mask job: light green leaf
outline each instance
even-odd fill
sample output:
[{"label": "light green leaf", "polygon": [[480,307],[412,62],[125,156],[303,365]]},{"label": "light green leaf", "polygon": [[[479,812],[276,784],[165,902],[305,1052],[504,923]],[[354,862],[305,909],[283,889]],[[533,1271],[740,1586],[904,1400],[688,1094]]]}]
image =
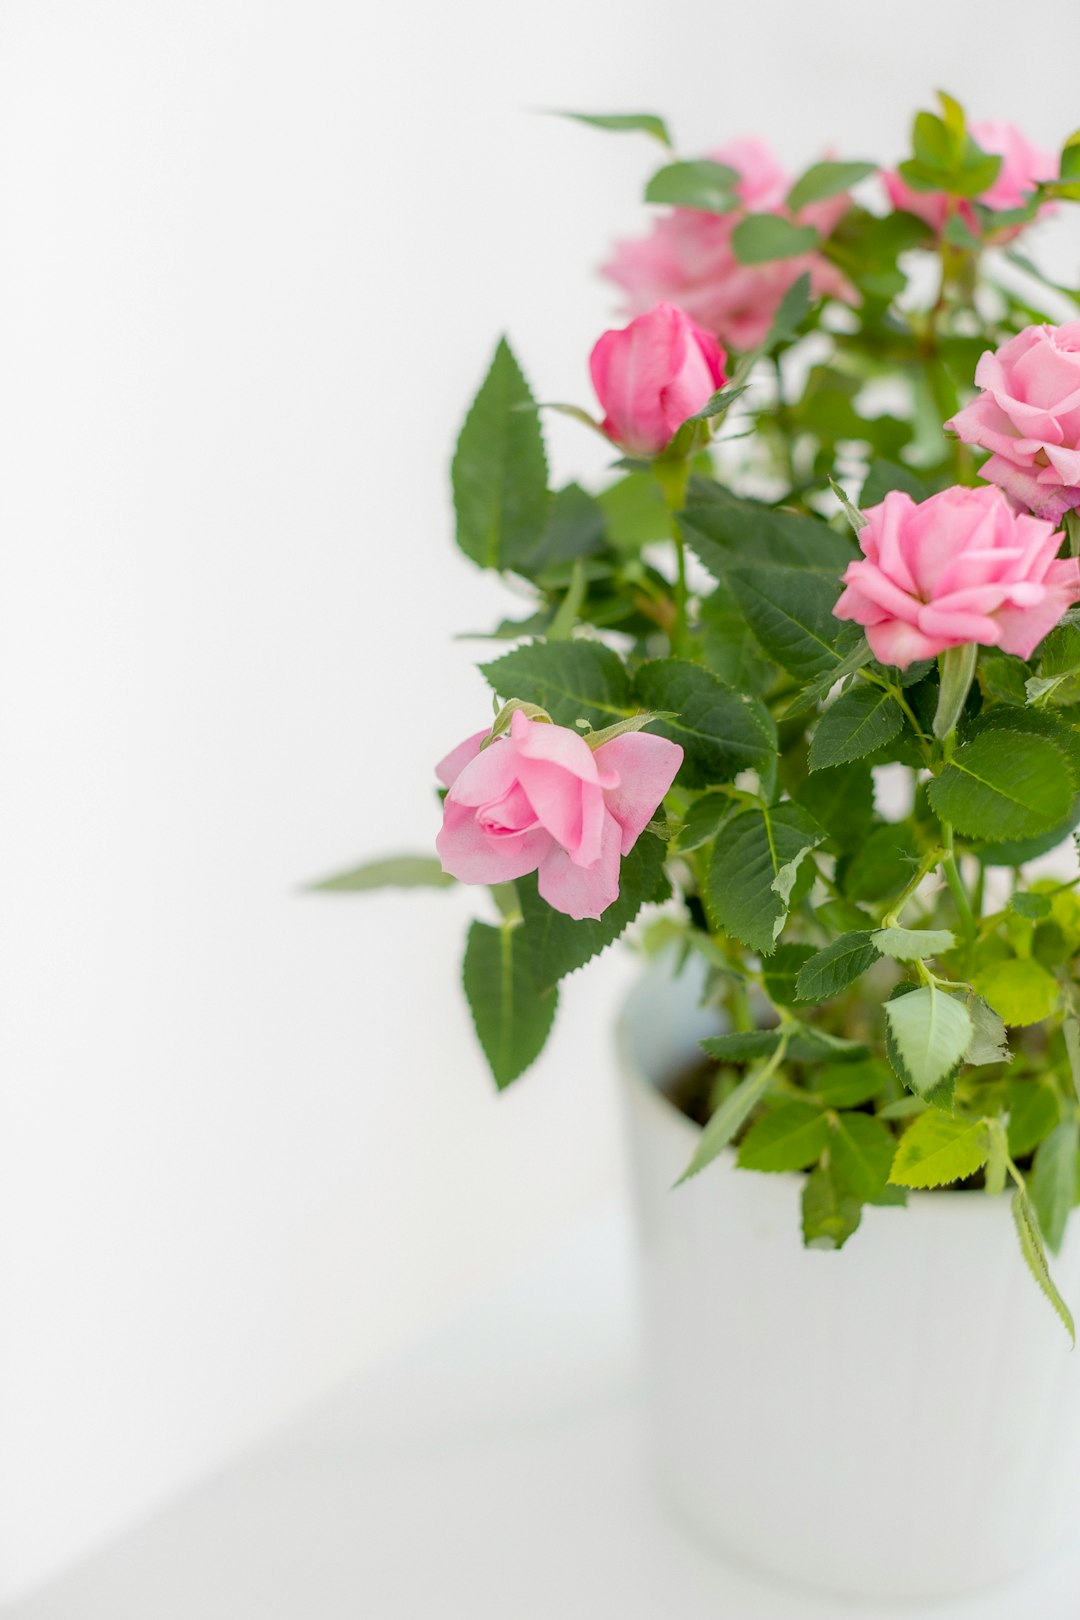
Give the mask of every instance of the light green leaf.
[{"label": "light green leaf", "polygon": [[464,988],[477,1033],[498,1087],[504,1089],[532,1064],[543,1048],[553,1023],[557,1006],[557,991],[538,993],[522,949],[522,930],[508,921],[496,927],[475,920],[470,927],[463,969]]},{"label": "light green leaf", "polygon": [[1012,1209],[1022,1254],[1033,1277],[1062,1322],[1075,1347],[1075,1328],[1072,1315],[1058,1291],[1051,1276],[1035,1211],[1022,1190],[1017,1189],[1013,1198]]},{"label": "light green leaf", "polygon": [[904,961],[923,960],[945,954],[956,947],[955,935],[950,930],[924,929],[907,929],[899,927],[888,927],[874,931],[871,937],[874,945],[880,954]]},{"label": "light green leaf", "polygon": [[787,198],[787,206],[793,213],[797,213],[808,204],[838,195],[876,171],[877,166],[873,163],[854,161],[841,162],[833,161],[823,161],[814,164],[802,174],[789,191]]},{"label": "light green leaf", "polygon": [[469,411],[459,437],[452,465],[452,481],[457,522],[456,535],[459,548],[481,567],[511,568],[528,557],[543,535],[548,519],[547,463],[540,423],[535,411],[521,408],[534,404],[528,384],[506,340],[501,339],[487,375]]},{"label": "light green leaf", "polygon": [[797,804],[785,803],[776,807],[741,811],[726,825],[723,838],[717,840],[706,886],[706,903],[721,930],[739,939],[751,949],[764,954],[771,952],[782,929],[799,864],[807,853],[824,841],[825,833]]},{"label": "light green leaf", "polygon": [[989,963],[974,976],[974,987],[1007,1026],[1021,1027],[1040,1022],[1051,1015],[1059,1001],[1059,986],[1053,976],[1035,960],[1010,958]]},{"label": "light green leaf", "polygon": [[927,985],[887,1002],[885,1011],[890,1042],[890,1058],[894,1059],[900,1079],[920,1096],[926,1096],[949,1077],[963,1059],[974,1034],[974,1024],[963,1003],[932,985]]},{"label": "light green leaf", "polygon": [[664,120],[655,114],[647,113],[617,114],[592,114],[567,111],[554,114],[599,129],[611,132],[639,132],[648,134],[669,149],[673,144]]},{"label": "light green leaf", "polygon": [[1011,1058],[1005,1026],[999,1015],[979,996],[971,992],[965,998],[965,1004],[972,1019],[975,1034],[965,1056],[965,1062],[974,1066],[1011,1062]]},{"label": "light green leaf", "polygon": [[696,1151],[677,1185],[681,1184],[698,1173],[716,1158],[731,1142],[760,1101],[768,1088],[776,1064],[773,1060],[756,1070],[751,1071],[725,1099],[706,1124]]},{"label": "light green leaf", "polygon": [[440,861],[434,856],[400,855],[372,861],[312,885],[312,892],[364,892],[390,887],[406,888],[419,887],[442,888],[452,886],[456,880],[442,870]]},{"label": "light green leaf", "polygon": [[703,159],[671,163],[653,175],[646,188],[644,201],[656,204],[668,204],[716,214],[725,214],[740,206],[736,189],[739,179],[738,173],[730,167],[713,160]]},{"label": "light green leaf", "polygon": [[804,1243],[808,1248],[832,1250],[841,1248],[858,1227],[861,1219],[861,1206],[857,1197],[844,1187],[832,1164],[816,1167],[807,1178],[802,1197],[802,1220]]},{"label": "light green leaf", "polygon": [[547,710],[556,724],[574,727],[581,717],[597,728],[632,716],[637,706],[632,702],[629,676],[617,655],[599,642],[582,639],[554,643],[536,642],[520,647],[480,669],[491,686],[502,698],[518,698]]},{"label": "light green leaf", "polygon": [[1046,738],[1004,728],[985,731],[958,749],[952,760],[929,786],[929,798],[936,814],[966,836],[999,840],[1032,838],[1056,826],[1067,815],[1075,795],[1064,754]]},{"label": "light green leaf", "polygon": [[683,746],[685,757],[679,773],[680,784],[692,788],[730,781],[743,770],[754,769],[767,780],[775,765],[777,742],[775,723],[764,704],[735,691],[702,666],[674,658],[645,663],[636,673],[635,696],[647,708],[674,712],[674,717],[656,723],[655,732]]},{"label": "light green leaf", "polygon": [[1040,1144],[1036,1152],[1029,1184],[1031,1199],[1036,1212],[1040,1229],[1049,1248],[1057,1254],[1061,1248],[1069,1215],[1077,1201],[1078,1183],[1078,1153],[1080,1149],[1080,1132],[1075,1111],[1070,1111]]},{"label": "light green leaf", "polygon": [[866,971],[879,957],[867,931],[855,931],[843,935],[815,954],[805,963],[798,976],[798,994],[801,1001],[821,1002],[838,994]]},{"label": "light green leaf", "polygon": [[732,234],[731,244],[735,257],[740,264],[749,265],[791,258],[813,251],[819,243],[819,233],[813,226],[797,226],[777,214],[750,213],[738,222]]},{"label": "light green leaf", "polygon": [[861,684],[841,695],[825,712],[812,737],[809,753],[809,764],[812,771],[858,759],[885,745],[903,729],[904,717],[900,706],[888,691],[870,684]]},{"label": "light green leaf", "polygon": [[773,1109],[754,1122],[740,1144],[737,1161],[741,1168],[775,1173],[801,1170],[816,1162],[830,1137],[826,1115],[811,1102],[793,1101]]},{"label": "light green leaf", "polygon": [[948,1185],[972,1176],[986,1163],[990,1149],[989,1129],[984,1119],[965,1119],[931,1108],[918,1117],[905,1132],[896,1151],[889,1179],[890,1183],[911,1188],[929,1188]]},{"label": "light green leaf", "polygon": [[875,1203],[893,1200],[887,1189],[896,1147],[895,1137],[885,1124],[871,1115],[857,1112],[841,1112],[837,1119],[836,1127],[830,1138],[829,1153],[830,1161],[843,1185],[863,1202]]},{"label": "light green leaf", "polygon": [[778,307],[771,326],[761,350],[769,355],[779,344],[792,340],[809,312],[811,305],[811,275],[805,270],[788,289]]},{"label": "light green leaf", "polygon": [[878,1096],[889,1082],[889,1072],[877,1058],[856,1062],[827,1064],[812,1077],[814,1094],[827,1107],[852,1109]]},{"label": "light green leaf", "polygon": [[1013,1158],[1018,1159],[1029,1153],[1054,1130],[1059,1118],[1059,1101],[1054,1088],[1047,1082],[1038,1078],[1009,1080],[1006,1089],[1006,1104],[1008,1112],[1008,1149]]},{"label": "light green leaf", "polygon": [[672,713],[661,711],[644,711],[602,729],[584,732],[583,737],[590,748],[595,751],[616,738],[628,734],[639,732],[655,722],[672,720],[677,717]]}]

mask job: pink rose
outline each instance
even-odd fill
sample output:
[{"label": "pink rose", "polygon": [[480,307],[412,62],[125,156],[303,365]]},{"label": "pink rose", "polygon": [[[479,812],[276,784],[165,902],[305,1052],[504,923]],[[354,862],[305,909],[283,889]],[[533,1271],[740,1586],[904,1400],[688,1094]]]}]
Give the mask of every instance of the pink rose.
[{"label": "pink rose", "polygon": [[932,658],[950,647],[974,643],[998,647],[1025,660],[1080,595],[1080,560],[1056,558],[1062,537],[1049,522],[1016,511],[999,488],[955,486],[916,504],[908,494],[894,491],[866,513],[867,523],[858,536],[865,558],[851,563],[843,576],[846,587],[833,610],[838,618],[863,623],[872,652],[880,662],[905,668],[913,661]]},{"label": "pink rose", "polygon": [[622,734],[593,751],[579,734],[563,726],[531,720],[518,710],[512,716],[509,733],[480,748],[489,733],[474,734],[441,762],[436,772],[449,790],[444,803],[444,822],[436,843],[445,870],[466,884],[501,884],[537,870],[539,893],[550,905],[576,919],[597,918],[618,898],[620,857],[629,853],[668,790],[682,762],[683,749],[666,739],[643,732]]},{"label": "pink rose", "polygon": [[[627,292],[626,314],[636,315],[660,300],[676,304],[701,326],[739,350],[751,349],[765,338],[784,294],[803,272],[810,271],[812,294],[854,302],[856,295],[844,277],[818,252],[746,267],[736,260],[730,242],[735,227],[745,211],[779,213],[791,218],[783,203],[792,181],[764,141],[747,137],[709,154],[716,161],[727,164],[741,176],[737,189],[743,208],[723,216],[680,207],[659,218],[648,238],[616,244],[614,256],[602,272]],[[845,194],[807,206],[797,217],[799,224],[812,224],[826,237],[851,205]]]},{"label": "pink rose", "polygon": [[975,372],[975,382],[982,392],[945,424],[965,442],[992,451],[990,458],[981,469],[981,476],[1005,489],[1014,499],[1042,517],[1058,522],[1067,510],[1080,507],[1080,325],[1079,321],[1056,327],[1047,324],[1029,326],[998,349],[982,354]]},{"label": "pink rose", "polygon": [[595,391],[606,414],[602,426],[607,435],[632,455],[653,455],[663,450],[682,423],[701,409],[726,380],[723,369],[727,357],[714,338],[673,305],[660,303],[622,329],[604,332],[590,355],[590,370]]},{"label": "pink rose", "polygon": [[[1058,177],[1058,161],[1055,155],[1034,145],[1012,124],[999,120],[975,121],[969,125],[970,133],[984,152],[1002,157],[1002,163],[997,178],[976,200],[992,210],[1005,211],[1023,207],[1038,181]],[[939,236],[944,229],[950,212],[950,200],[943,192],[920,192],[908,186],[896,172],[886,171],[882,175],[892,206],[921,218]],[[969,199],[956,199],[956,212],[970,230],[978,232],[977,219]],[[1016,237],[1023,227],[1015,226],[992,233],[995,241],[1004,242]],[[1039,213],[1052,212],[1053,204],[1046,204]]]}]

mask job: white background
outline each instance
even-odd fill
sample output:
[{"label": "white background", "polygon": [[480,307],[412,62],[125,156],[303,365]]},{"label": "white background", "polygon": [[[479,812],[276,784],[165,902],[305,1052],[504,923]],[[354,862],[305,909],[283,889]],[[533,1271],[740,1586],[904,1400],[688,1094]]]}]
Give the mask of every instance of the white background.
[{"label": "white background", "polygon": [[[308,899],[303,882],[370,854],[429,846],[436,826],[430,763],[487,717],[488,694],[470,665],[484,649],[450,639],[502,611],[501,593],[452,551],[445,472],[452,435],[500,330],[509,330],[540,397],[587,399],[585,355],[612,307],[592,273],[611,235],[642,219],[634,198],[660,149],[536,116],[545,107],[667,111],[686,153],[758,129],[797,167],[830,144],[846,156],[899,156],[911,108],[943,83],[981,116],[1009,116],[1050,145],[1077,126],[1075,5],[816,4],[549,0],[540,8],[492,0],[397,7],[332,0],[9,0],[0,10],[0,677],[3,695],[2,1059],[0,1101],[0,1599],[30,1588],[451,1307],[618,1178],[619,1146],[606,1057],[609,1010],[627,970],[615,959],[571,984],[551,1053],[518,1089],[494,1099],[457,991],[460,943],[471,895]],[[558,473],[596,470],[597,450],[565,422],[551,433]],[[1075,217],[1058,268],[1079,273]]]}]

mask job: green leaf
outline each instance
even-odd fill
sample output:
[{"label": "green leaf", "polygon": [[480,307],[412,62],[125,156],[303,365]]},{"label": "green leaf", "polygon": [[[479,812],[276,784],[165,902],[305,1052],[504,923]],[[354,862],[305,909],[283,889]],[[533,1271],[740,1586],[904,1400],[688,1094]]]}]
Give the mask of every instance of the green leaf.
[{"label": "green leaf", "polygon": [[[860,761],[815,772],[798,785],[792,796],[818,821],[842,851],[857,848],[869,832],[874,820],[873,799],[873,780],[870,766]],[[862,925],[863,917],[854,922],[848,921],[838,926],[845,929]],[[834,925],[827,924],[833,931]]]},{"label": "green leaf", "polygon": [[885,1009],[890,1045],[890,1058],[895,1060],[898,1076],[910,1089],[925,1097],[950,1075],[963,1059],[975,1032],[970,1014],[960,1001],[930,984],[887,1002]]},{"label": "green leaf", "polygon": [[753,769],[767,779],[775,761],[777,745],[775,722],[762,702],[739,694],[702,666],[674,658],[647,663],[636,673],[635,696],[646,708],[675,712],[675,718],[657,722],[655,731],[682,746],[685,756],[679,775],[680,784],[691,788],[732,781],[742,770]]},{"label": "green leaf", "polygon": [[1031,1198],[1041,1231],[1049,1248],[1057,1254],[1061,1248],[1069,1215],[1077,1201],[1078,1183],[1078,1153],[1080,1149],[1080,1133],[1075,1112],[1070,1112],[1041,1143],[1036,1152],[1029,1184]]},{"label": "green leaf", "polygon": [[929,1188],[948,1185],[972,1176],[986,1163],[990,1150],[989,1129],[984,1119],[971,1120],[944,1113],[935,1107],[918,1116],[905,1132],[896,1151],[889,1179],[890,1183],[911,1188]]},{"label": "green leaf", "polygon": [[827,1107],[852,1109],[878,1096],[890,1081],[889,1073],[880,1060],[875,1058],[856,1062],[827,1064],[813,1078],[813,1090],[819,1101]]},{"label": "green leaf", "polygon": [[732,234],[731,244],[736,260],[743,265],[751,265],[796,257],[814,250],[819,244],[819,233],[814,227],[795,225],[779,215],[767,213],[750,213],[739,221]]},{"label": "green leaf", "polygon": [[839,697],[826,711],[814,732],[809,751],[809,764],[812,771],[858,759],[884,746],[903,729],[904,717],[899,705],[888,691],[870,684],[857,685]]},{"label": "green leaf", "polygon": [[644,904],[661,897],[664,887],[664,844],[648,832],[642,834],[621,864],[618,897],[599,919],[575,920],[552,907],[540,897],[535,873],[517,880],[516,886],[524,925],[517,945],[520,956],[527,961],[533,984],[541,993],[551,989],[563,976],[574,971],[611,944],[634,919]]},{"label": "green leaf", "polygon": [[803,173],[791,188],[786,199],[788,208],[795,214],[811,203],[838,195],[868,176],[876,172],[877,165],[868,162],[852,161],[823,161],[814,164]]},{"label": "green leaf", "polygon": [[556,724],[574,727],[581,717],[597,728],[633,715],[636,706],[632,702],[629,676],[617,655],[599,642],[579,639],[554,643],[535,642],[521,647],[480,668],[490,685],[503,698],[517,698],[545,709]]},{"label": "green leaf", "polygon": [[807,960],[815,955],[813,946],[789,942],[779,944],[774,953],[765,960],[762,967],[764,987],[767,997],[777,1006],[790,1006],[800,999],[797,993],[797,983],[800,971]]},{"label": "green leaf", "polygon": [[668,204],[716,214],[728,213],[739,206],[737,187],[739,179],[738,172],[726,165],[709,159],[676,162],[666,166],[653,175],[646,187],[645,201],[656,204]]},{"label": "green leaf", "polygon": [[456,880],[443,871],[439,859],[433,856],[400,855],[373,861],[312,885],[313,892],[361,892],[390,887],[408,888],[417,887],[431,887],[440,888],[452,886]]},{"label": "green leaf", "polygon": [[837,580],[808,571],[776,567],[765,570],[732,569],[727,577],[752,630],[765,652],[800,681],[812,681],[839,666],[842,655],[837,645],[841,627],[832,612],[838,593]]},{"label": "green leaf", "polygon": [[1074,796],[1065,755],[1048,739],[1010,729],[997,728],[985,731],[959,748],[950,763],[929,786],[929,797],[935,813],[968,837],[1018,840],[1033,837],[1052,828],[1067,814]]},{"label": "green leaf", "polygon": [[699,1043],[704,1051],[721,1063],[737,1063],[769,1056],[777,1050],[783,1037],[779,1028],[764,1030],[752,1030],[705,1038]]},{"label": "green leaf", "polygon": [[979,996],[971,992],[965,998],[965,1004],[972,1019],[975,1033],[965,1056],[965,1062],[974,1066],[1002,1063],[1011,1061],[1005,1026],[998,1014]]},{"label": "green leaf", "polygon": [[868,931],[855,931],[843,935],[815,954],[805,964],[798,975],[798,996],[801,1001],[821,1002],[835,996],[852,983],[879,958]]},{"label": "green leaf", "polygon": [[872,461],[860,494],[858,505],[863,511],[880,503],[891,490],[900,490],[908,494],[917,502],[921,502],[933,494],[933,489],[908,468],[886,459],[879,458]]},{"label": "green leaf", "polygon": [[840,1249],[858,1227],[862,1218],[859,1199],[844,1187],[832,1164],[816,1167],[807,1178],[802,1197],[802,1222],[804,1242],[808,1248],[831,1250]]},{"label": "green leaf", "polygon": [[824,830],[798,805],[787,802],[776,807],[741,811],[726,825],[724,837],[717,841],[706,885],[706,903],[720,929],[762,954],[770,953],[782,928],[799,864],[807,853],[825,840]]},{"label": "green leaf", "polygon": [[783,1039],[787,1057],[796,1062],[847,1061],[857,1062],[867,1056],[867,1048],[859,1043],[847,1041],[809,1025],[790,1023],[782,1027],[734,1033],[705,1039],[699,1043],[705,1051],[722,1063],[733,1063],[774,1054]]},{"label": "green leaf", "polygon": [[1010,958],[989,963],[976,973],[973,986],[1008,1027],[1021,1027],[1040,1022],[1051,1015],[1058,1005],[1059,987],[1053,976],[1034,959]]},{"label": "green leaf", "polygon": [[811,307],[811,275],[805,270],[786,291],[778,307],[771,326],[762,346],[762,352],[769,354],[780,344],[791,340],[796,336]]},{"label": "green leaf", "polygon": [[522,930],[508,921],[497,927],[474,920],[469,931],[463,971],[464,988],[477,1033],[498,1088],[505,1088],[532,1064],[544,1046],[554,1020],[557,1004],[557,991],[538,993],[522,949]]},{"label": "green leaf", "polygon": [[722,793],[707,793],[694,800],[685,813],[683,825],[678,834],[677,843],[680,852],[692,851],[711,841],[716,835],[722,824],[733,812],[733,801]]},{"label": "green leaf", "polygon": [[664,120],[655,114],[645,113],[619,114],[590,114],[568,111],[554,114],[609,132],[637,132],[646,133],[670,149],[673,143]]},{"label": "green leaf", "polygon": [[650,471],[629,472],[600,493],[597,499],[603,513],[611,544],[624,551],[635,551],[652,541],[666,539],[669,534],[669,518],[658,481]]},{"label": "green leaf", "polygon": [[535,404],[528,384],[506,340],[501,339],[487,375],[469,411],[459,437],[451,469],[459,548],[473,561],[488,568],[512,568],[531,553],[543,535],[548,519],[547,463],[539,419],[535,412],[521,407]]},{"label": "green leaf", "polygon": [[1062,1322],[1075,1346],[1075,1329],[1072,1315],[1058,1291],[1051,1276],[1035,1211],[1022,1190],[1016,1189],[1012,1204],[1013,1214],[1023,1256],[1033,1277]]},{"label": "green leaf", "polygon": [[849,859],[845,859],[840,875],[844,894],[852,901],[874,901],[899,892],[910,879],[919,861],[919,852],[911,825],[907,822],[880,824],[872,828]]},{"label": "green leaf", "polygon": [[698,1173],[716,1158],[730,1143],[763,1097],[770,1083],[775,1065],[772,1061],[749,1073],[723,1101],[706,1124],[696,1151],[677,1185]]},{"label": "green leaf", "polygon": [[923,960],[945,954],[956,947],[955,935],[950,930],[927,929],[907,929],[899,927],[889,927],[876,930],[871,937],[875,948],[883,955],[903,961]]},{"label": "green leaf", "polygon": [[687,543],[714,577],[721,581],[729,568],[753,561],[756,568],[775,566],[827,571],[835,584],[839,573],[857,555],[850,541],[823,521],[736,497],[716,485],[697,480],[691,482],[687,505],[679,515],[679,524]]},{"label": "green leaf", "polygon": [[1059,1118],[1059,1101],[1054,1088],[1047,1082],[1039,1078],[1009,1080],[1006,1087],[1006,1105],[1008,1112],[1008,1149],[1014,1159],[1022,1158],[1029,1153],[1054,1130]]},{"label": "green leaf", "polygon": [[546,526],[535,547],[519,560],[518,566],[532,574],[585,557],[594,556],[604,549],[605,535],[604,512],[599,502],[576,483],[571,483],[552,494],[548,507]]},{"label": "green leaf", "polygon": [[737,1163],[741,1168],[774,1173],[801,1170],[816,1162],[830,1137],[826,1115],[811,1102],[794,1101],[782,1104],[755,1121],[740,1144]]},{"label": "green leaf", "polygon": [[887,1190],[896,1147],[895,1138],[887,1125],[871,1115],[855,1112],[841,1112],[838,1117],[835,1130],[830,1137],[829,1153],[830,1161],[845,1187],[863,1202],[893,1201]]}]

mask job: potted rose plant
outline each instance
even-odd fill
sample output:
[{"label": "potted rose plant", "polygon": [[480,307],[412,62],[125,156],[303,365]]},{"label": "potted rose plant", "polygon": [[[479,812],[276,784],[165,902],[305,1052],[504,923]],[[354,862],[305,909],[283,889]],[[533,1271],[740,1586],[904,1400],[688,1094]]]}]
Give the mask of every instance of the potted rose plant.
[{"label": "potted rose plant", "polygon": [[[873,163],[822,159],[793,180],[761,141],[743,139],[698,160],[666,155],[644,196],[663,210],[644,239],[619,245],[608,268],[630,322],[599,337],[589,363],[600,413],[562,405],[614,446],[606,487],[548,489],[542,411],[504,340],[462,427],[452,467],[458,544],[472,562],[526,582],[532,611],[492,632],[493,714],[437,766],[444,793],[437,856],[375,862],[324,885],[345,892],[393,882],[459,881],[489,890],[489,914],[469,927],[463,985],[497,1086],[514,1083],[541,1051],[557,1013],[558,984],[635,924],[655,960],[620,1032],[639,1190],[658,1466],[677,1507],[735,1554],[819,1585],[886,1594],[954,1591],[1016,1574],[1080,1523],[1080,1364],[1069,1357],[1080,1262],[1069,1214],[1080,1197],[1080,1038],[1074,972],[1080,937],[1074,833],[1080,806],[1080,297],[1046,277],[1018,243],[1040,215],[1080,198],[1080,135],[1047,154],[1006,123],[973,123],[948,96],[915,118],[911,156],[885,174]],[[658,117],[584,116],[590,124],[671,139]]]}]

